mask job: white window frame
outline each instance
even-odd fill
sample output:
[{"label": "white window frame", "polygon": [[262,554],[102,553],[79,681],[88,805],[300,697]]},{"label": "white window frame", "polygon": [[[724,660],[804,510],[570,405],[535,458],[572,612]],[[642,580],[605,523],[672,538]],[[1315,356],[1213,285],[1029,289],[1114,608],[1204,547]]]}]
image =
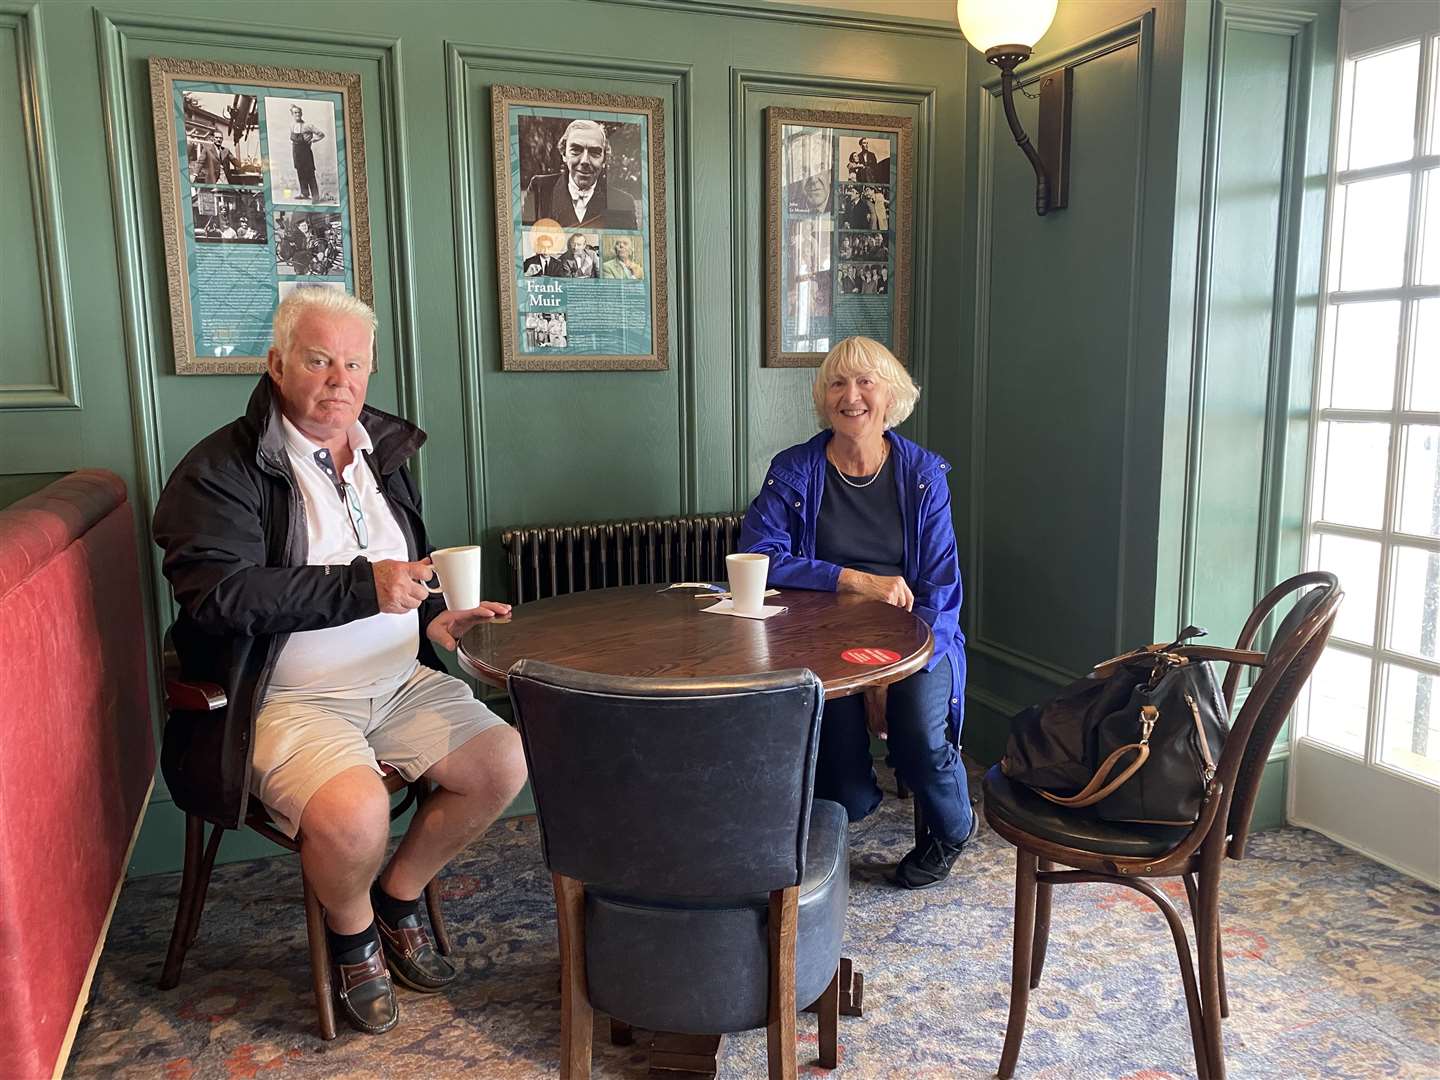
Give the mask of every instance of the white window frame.
[{"label": "white window frame", "polygon": [[[1436,424],[1436,413],[1406,408],[1410,384],[1420,360],[1412,346],[1419,300],[1440,297],[1440,285],[1416,285],[1420,269],[1421,217],[1426,172],[1440,167],[1440,154],[1426,154],[1428,130],[1440,123],[1440,104],[1429,116],[1440,41],[1428,19],[1418,22],[1404,9],[1409,5],[1373,3],[1346,7],[1337,70],[1336,119],[1326,227],[1323,280],[1313,384],[1312,419],[1304,511],[1304,548],[1307,567],[1313,568],[1318,553],[1317,537],[1329,535],[1378,542],[1381,549],[1372,645],[1332,637],[1326,648],[1371,660],[1364,763],[1401,779],[1433,788],[1440,782],[1383,760],[1385,665],[1392,665],[1440,679],[1440,664],[1386,648],[1386,632],[1391,611],[1394,552],[1397,545],[1440,553],[1440,539],[1404,533],[1395,528],[1404,446],[1404,424]],[[1352,62],[1417,41],[1421,43],[1414,124],[1415,153],[1398,162],[1356,169],[1337,169],[1343,139],[1349,136],[1349,89],[1347,77]],[[1411,177],[1403,277],[1401,287],[1347,291],[1330,288],[1338,257],[1332,219],[1339,189],[1352,182],[1407,174]],[[1357,409],[1323,406],[1321,395],[1328,383],[1328,342],[1334,306],[1376,301],[1400,301],[1399,341],[1391,408]],[[1328,421],[1385,423],[1390,429],[1383,517],[1378,529],[1331,523],[1315,518],[1321,496],[1316,458],[1321,432]],[[1298,711],[1291,746],[1306,737],[1353,758],[1353,750],[1308,733],[1308,705]],[[1434,185],[1432,213],[1440,213],[1440,184]]]}]

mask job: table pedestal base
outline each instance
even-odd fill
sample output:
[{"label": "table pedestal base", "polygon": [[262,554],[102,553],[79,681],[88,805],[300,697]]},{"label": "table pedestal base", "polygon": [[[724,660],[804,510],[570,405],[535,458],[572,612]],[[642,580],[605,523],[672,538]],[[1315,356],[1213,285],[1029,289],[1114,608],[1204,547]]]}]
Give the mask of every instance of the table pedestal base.
[{"label": "table pedestal base", "polygon": [[[649,1044],[649,1072],[652,1077],[713,1076],[717,1073],[717,1060],[725,1037],[718,1035],[703,1035],[669,1032],[653,1032]],[[863,972],[854,969],[851,959],[842,957],[839,969],[839,1015],[863,1017]],[[610,1018],[610,1040],[613,1045],[628,1046],[635,1043],[635,1029],[622,1021]],[[802,1011],[815,1012],[818,1001]]]}]

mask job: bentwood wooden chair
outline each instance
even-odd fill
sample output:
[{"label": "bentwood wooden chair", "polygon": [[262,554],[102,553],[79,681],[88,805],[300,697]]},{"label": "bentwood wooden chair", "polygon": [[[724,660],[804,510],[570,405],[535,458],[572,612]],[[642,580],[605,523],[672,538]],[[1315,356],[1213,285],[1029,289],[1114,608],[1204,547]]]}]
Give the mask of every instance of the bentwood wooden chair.
[{"label": "bentwood wooden chair", "polygon": [[[176,917],[159,986],[167,990],[178,986],[185,956],[196,940],[215,859],[226,828],[212,822],[208,842],[205,837],[206,819],[187,812],[184,864]],[[330,1041],[337,1036],[331,959],[325,929],[323,909],[308,880],[301,875],[312,980],[321,1037]],[[219,712],[228,702],[223,688],[214,684],[181,680],[179,676],[179,662],[167,636],[165,655],[166,711]],[[410,783],[386,763],[380,763],[387,793],[405,796],[390,809],[392,821],[428,795],[431,785],[423,778]],[[301,845],[277,830],[262,804],[251,798],[245,825],[288,850],[298,853]],[[437,883],[432,879],[424,894],[437,950],[448,956],[452,950],[443,917]]]},{"label": "bentwood wooden chair", "polygon": [[[1312,571],[1287,579],[1262,599],[1243,627],[1236,648],[1247,650],[1271,612],[1290,594],[1304,589],[1281,622],[1250,693],[1234,720],[1195,826],[1119,825],[1055,806],[1021,784],[1012,784],[997,765],[989,770],[984,781],[984,815],[996,833],[1017,847],[1014,940],[1009,1018],[998,1076],[1006,1080],[1014,1074],[1024,1031],[1029,992],[1039,986],[1050,930],[1052,889],[1057,885],[1104,882],[1136,890],[1156,904],[1167,922],[1177,951],[1199,1080],[1223,1080],[1225,1073],[1221,1019],[1229,1015],[1219,920],[1219,890],[1224,859],[1242,859],[1264,766],[1275,738],[1319,658],[1332,629],[1343,594],[1334,574]],[[1147,879],[1179,876],[1183,880],[1195,928],[1197,963],[1193,960],[1182,917],[1168,898]],[[1232,711],[1243,666],[1231,663],[1222,687],[1227,707]]]}]

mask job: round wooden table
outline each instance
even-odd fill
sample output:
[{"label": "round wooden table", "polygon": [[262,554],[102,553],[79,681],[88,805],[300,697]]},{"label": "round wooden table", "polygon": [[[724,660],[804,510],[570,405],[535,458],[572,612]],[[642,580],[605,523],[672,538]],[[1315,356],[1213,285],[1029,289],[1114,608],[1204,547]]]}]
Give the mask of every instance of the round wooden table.
[{"label": "round wooden table", "polygon": [[[503,689],[509,668],[519,659],[534,659],[597,674],[700,678],[751,674],[794,668],[809,668],[822,680],[827,697],[838,697],[894,683],[922,668],[932,654],[933,636],[923,620],[901,608],[849,594],[787,589],[765,601],[789,609],[764,621],[703,612],[717,600],[709,594],[697,599],[692,590],[656,591],[664,586],[651,584],[578,592],[516,606],[509,617],[480,623],[464,635],[457,652],[462,667],[472,676]],[[884,659],[869,650],[885,650],[899,658]]]}]

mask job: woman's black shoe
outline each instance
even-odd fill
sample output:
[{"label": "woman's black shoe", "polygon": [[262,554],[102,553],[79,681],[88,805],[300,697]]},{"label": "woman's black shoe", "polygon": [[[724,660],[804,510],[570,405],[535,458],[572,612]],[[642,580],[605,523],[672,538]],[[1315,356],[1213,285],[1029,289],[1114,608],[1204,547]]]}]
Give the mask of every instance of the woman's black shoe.
[{"label": "woman's black shoe", "polygon": [[891,879],[892,883],[904,888],[915,890],[931,887],[940,883],[948,877],[956,860],[978,831],[978,815],[972,808],[972,826],[965,840],[957,844],[946,843],[928,833],[925,842],[912,850],[899,863]]}]

